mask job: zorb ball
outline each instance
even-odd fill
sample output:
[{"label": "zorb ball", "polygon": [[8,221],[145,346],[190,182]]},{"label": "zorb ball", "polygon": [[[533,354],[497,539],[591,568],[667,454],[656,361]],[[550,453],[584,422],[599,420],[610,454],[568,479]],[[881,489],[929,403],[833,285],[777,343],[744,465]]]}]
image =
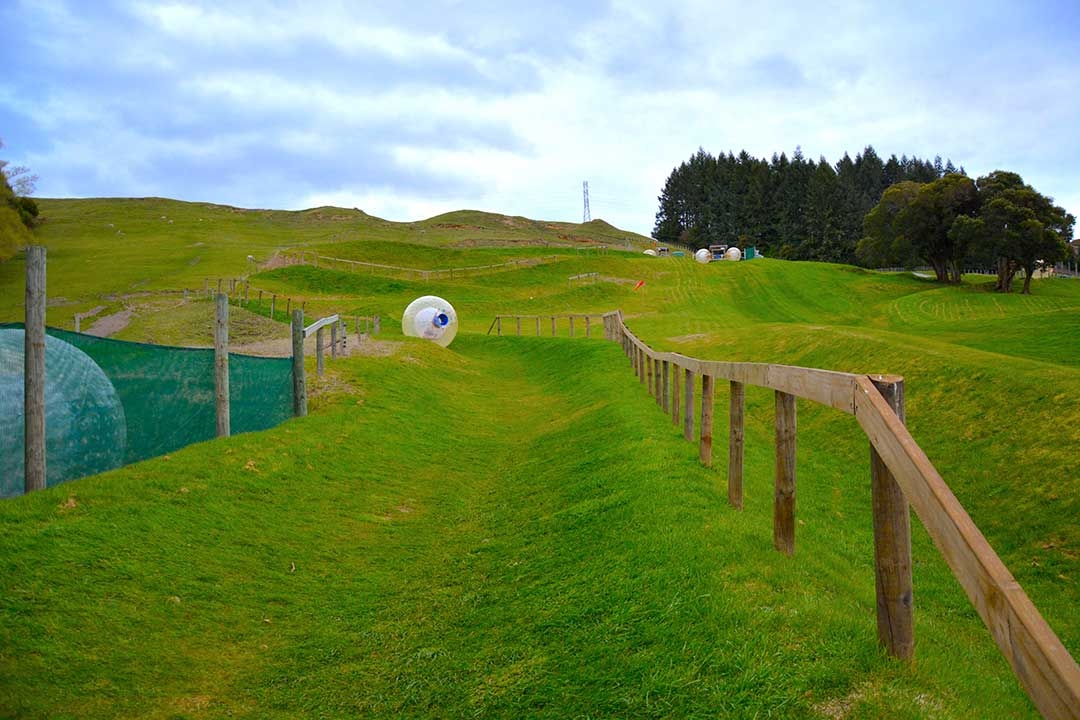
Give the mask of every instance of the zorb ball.
[{"label": "zorb ball", "polygon": [[[78,348],[48,334],[45,339],[45,363],[46,485],[50,487],[61,482],[122,466],[126,450],[127,428],[122,404],[111,382],[94,360]],[[25,338],[23,329],[0,329],[0,497],[20,495],[24,488],[24,433],[25,429],[23,373]]]},{"label": "zorb ball", "polygon": [[402,319],[402,331],[405,336],[424,338],[446,348],[457,334],[458,324],[456,312],[450,303],[438,296],[423,296],[410,303],[405,310]]},{"label": "zorb ball", "polygon": [[712,255],[711,251],[705,248],[703,248],[696,251],[694,255],[694,258],[697,262],[705,264],[709,263],[712,259]]},{"label": "zorb ball", "polygon": [[731,247],[726,251],[725,258],[730,261],[737,261],[741,260],[742,254],[739,248],[735,247]]}]

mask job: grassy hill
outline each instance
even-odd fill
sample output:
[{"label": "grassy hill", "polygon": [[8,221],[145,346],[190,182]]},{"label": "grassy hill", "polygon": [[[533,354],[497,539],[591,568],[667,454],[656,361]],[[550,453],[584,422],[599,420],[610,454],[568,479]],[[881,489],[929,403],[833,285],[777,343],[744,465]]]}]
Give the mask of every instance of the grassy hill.
[{"label": "grassy hill", "polygon": [[[1034,717],[1035,712],[924,532],[915,524],[916,661],[909,666],[887,660],[876,647],[867,442],[852,418],[800,402],[796,555],[788,559],[771,548],[772,395],[748,390],[745,511],[725,506],[725,452],[710,471],[632,376],[617,346],[597,340],[484,336],[494,313],[623,310],[634,330],[656,347],[714,359],[763,360],[859,372],[895,372],[906,377],[908,425],[951,487],[1074,656],[1080,655],[1080,482],[1077,341],[1080,283],[1038,281],[1032,297],[994,295],[978,282],[947,289],[907,275],[769,260],[702,266],[685,258],[647,258],[636,252],[585,253],[572,247],[591,227],[545,228],[545,223],[465,212],[398,226],[355,212],[329,208],[286,214],[135,200],[43,202],[51,295],[68,298],[48,310],[54,325],[94,303],[136,304],[129,337],[198,343],[211,311],[205,300],[155,309],[156,296],[110,300],[109,295],[201,285],[203,276],[242,274],[247,260],[301,245],[337,256],[417,267],[555,253],[555,262],[492,275],[424,283],[301,266],[252,273],[252,284],[307,301],[309,309],[386,316],[383,352],[339,360],[313,389],[311,415],[263,433],[204,443],[174,454],[0,504],[0,717],[712,717],[905,718]],[[462,319],[462,332],[449,349],[403,339],[393,322],[410,299],[430,291],[452,301]],[[0,319],[16,319],[22,286],[19,259],[0,266]],[[251,335],[285,333],[284,324],[251,320]],[[599,272],[596,285],[570,285],[569,275]],[[120,241],[106,218],[124,218]],[[726,437],[725,417],[717,417],[716,438]]]}]

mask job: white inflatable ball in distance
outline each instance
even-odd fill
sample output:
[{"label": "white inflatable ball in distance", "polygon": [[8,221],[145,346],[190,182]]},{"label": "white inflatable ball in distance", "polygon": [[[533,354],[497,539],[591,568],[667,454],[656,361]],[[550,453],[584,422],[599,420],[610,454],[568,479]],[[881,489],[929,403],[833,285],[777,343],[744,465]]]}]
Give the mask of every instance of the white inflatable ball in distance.
[{"label": "white inflatable ball in distance", "polygon": [[402,317],[402,331],[405,336],[424,338],[444,347],[449,345],[456,335],[458,328],[458,318],[452,305],[441,297],[428,295],[418,298],[408,305]]}]

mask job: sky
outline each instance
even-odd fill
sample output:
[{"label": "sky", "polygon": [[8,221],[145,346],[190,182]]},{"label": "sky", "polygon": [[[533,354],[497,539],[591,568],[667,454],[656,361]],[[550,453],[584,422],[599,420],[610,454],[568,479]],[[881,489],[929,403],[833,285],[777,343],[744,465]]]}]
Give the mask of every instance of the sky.
[{"label": "sky", "polygon": [[923,2],[718,0],[596,2],[592,0],[356,2],[88,0],[0,0],[0,157],[37,174],[36,197],[165,197],[254,208],[356,207],[387,220],[412,221],[463,208],[558,221],[582,220],[582,182],[589,182],[591,215],[633,232],[651,233],[663,183],[674,168],[701,148],[713,154],[744,149],[757,158],[783,152],[836,161],[872,145],[879,155],[943,156],[975,177],[999,168],[1012,171],[1080,217],[1080,4],[1077,0]]}]

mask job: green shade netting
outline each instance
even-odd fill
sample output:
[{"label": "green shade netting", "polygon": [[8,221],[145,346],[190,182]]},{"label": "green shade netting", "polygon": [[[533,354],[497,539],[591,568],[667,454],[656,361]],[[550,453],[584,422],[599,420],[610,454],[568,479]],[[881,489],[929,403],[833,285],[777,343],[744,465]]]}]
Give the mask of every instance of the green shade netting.
[{"label": "green shade netting", "polygon": [[[163,454],[216,436],[214,350],[170,347],[118,341],[47,327],[46,354],[46,469],[48,486]],[[229,354],[230,422],[232,434],[268,429],[292,416],[292,361],[288,358],[266,358]],[[22,494],[24,485],[23,332],[22,324],[0,324],[0,497]]]}]

